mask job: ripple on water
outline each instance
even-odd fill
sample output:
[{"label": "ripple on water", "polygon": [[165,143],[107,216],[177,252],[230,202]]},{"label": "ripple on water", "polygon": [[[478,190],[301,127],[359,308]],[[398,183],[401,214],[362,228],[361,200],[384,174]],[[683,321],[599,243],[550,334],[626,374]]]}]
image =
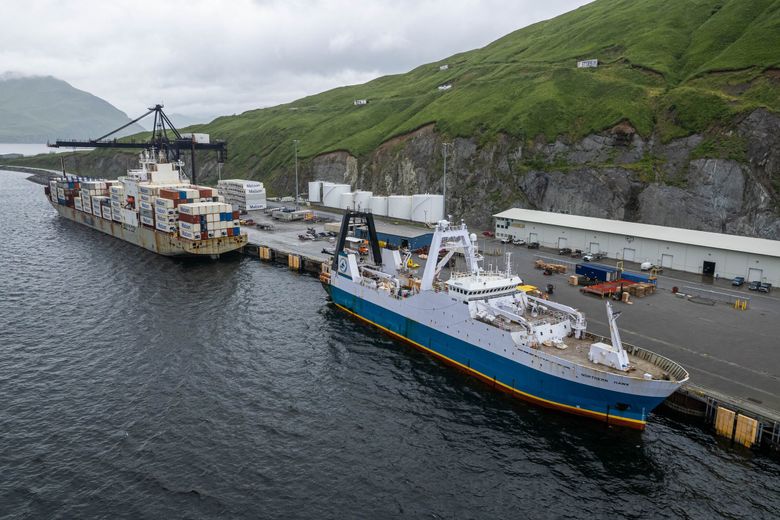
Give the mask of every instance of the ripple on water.
[{"label": "ripple on water", "polygon": [[244,258],[215,262],[192,262],[163,258],[57,217],[42,196],[42,189],[18,174],[0,172],[0,228],[15,230],[0,249],[0,344],[4,352],[0,359],[0,501],[4,517],[129,518],[386,517],[390,516],[582,518],[611,517],[696,518],[731,517],[774,518],[780,505],[780,470],[774,461],[725,449],[707,433],[664,417],[654,417],[644,433],[609,430],[595,423],[536,408],[502,395],[406,346],[394,342],[328,306],[318,281]]}]

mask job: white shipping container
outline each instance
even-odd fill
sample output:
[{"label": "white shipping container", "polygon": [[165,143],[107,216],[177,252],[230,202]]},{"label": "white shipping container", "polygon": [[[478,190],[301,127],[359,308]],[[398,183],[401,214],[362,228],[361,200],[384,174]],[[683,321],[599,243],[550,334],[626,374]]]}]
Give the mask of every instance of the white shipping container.
[{"label": "white shipping container", "polygon": [[180,204],[178,207],[179,211],[181,214],[192,215],[197,215],[197,208],[194,203],[189,203],[187,204]]},{"label": "white shipping container", "polygon": [[179,230],[179,235],[183,238],[191,240],[200,240],[200,235],[198,234],[197,236],[194,234],[188,231],[184,230]]},{"label": "white shipping container", "polygon": [[180,221],[179,224],[179,228],[183,230],[185,230],[192,233],[199,233],[201,232],[201,228],[200,224],[195,224],[187,222]]},{"label": "white shipping container", "polygon": [[133,227],[138,227],[138,219],[137,221],[138,216],[136,212],[130,209],[122,209],[122,222],[127,225]]}]

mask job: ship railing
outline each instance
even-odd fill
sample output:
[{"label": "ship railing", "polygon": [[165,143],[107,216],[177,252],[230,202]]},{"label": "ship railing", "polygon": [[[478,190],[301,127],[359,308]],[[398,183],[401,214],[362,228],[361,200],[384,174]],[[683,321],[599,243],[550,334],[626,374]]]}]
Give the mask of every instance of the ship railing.
[{"label": "ship railing", "polygon": [[[622,342],[623,349],[630,355],[648,362],[664,371],[673,381],[680,382],[686,382],[689,378],[689,374],[681,365],[669,359],[654,352],[650,351],[629,343]],[[607,338],[590,332],[586,332],[584,337],[600,342],[612,342]]]}]

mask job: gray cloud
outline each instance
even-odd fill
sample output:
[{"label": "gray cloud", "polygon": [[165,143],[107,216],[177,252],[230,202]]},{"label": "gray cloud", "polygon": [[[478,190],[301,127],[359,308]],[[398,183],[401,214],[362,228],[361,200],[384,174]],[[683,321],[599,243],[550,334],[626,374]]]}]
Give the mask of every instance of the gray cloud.
[{"label": "gray cloud", "polygon": [[162,100],[171,112],[209,118],[282,103],[342,85],[360,83],[382,75],[404,72],[417,66],[484,45],[516,29],[578,7],[589,0],[483,0],[367,0],[359,3],[342,0],[282,0],[221,2],[200,0],[143,1],[18,1],[3,2],[4,27],[0,34],[0,71],[34,75],[53,75],[105,99],[132,116],[142,113],[146,107]]}]

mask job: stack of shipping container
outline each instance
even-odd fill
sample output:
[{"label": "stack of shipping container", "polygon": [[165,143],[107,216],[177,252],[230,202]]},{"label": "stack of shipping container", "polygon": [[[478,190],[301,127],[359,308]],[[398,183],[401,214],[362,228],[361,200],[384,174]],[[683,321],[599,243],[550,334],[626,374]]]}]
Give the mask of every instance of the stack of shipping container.
[{"label": "stack of shipping container", "polygon": [[80,186],[78,181],[63,179],[56,179],[49,182],[48,194],[51,202],[70,207],[75,207],[79,194]]},{"label": "stack of shipping container", "polygon": [[199,202],[179,205],[179,233],[181,237],[191,240],[203,240],[212,238],[240,236],[239,212],[233,210],[229,204],[218,202]]},{"label": "stack of shipping container", "polygon": [[[189,240],[203,240],[240,235],[239,211],[227,204],[215,188],[185,184],[152,184],[148,182],[126,179],[119,181],[72,180],[60,178],[49,182],[47,193],[53,203],[71,207],[98,217],[133,226],[141,225]],[[265,197],[263,189],[263,202]]]},{"label": "stack of shipping container", "polygon": [[226,202],[232,205],[241,212],[265,209],[267,204],[266,199],[266,190],[261,182],[238,179],[219,180],[218,185],[219,194],[224,197]]}]

